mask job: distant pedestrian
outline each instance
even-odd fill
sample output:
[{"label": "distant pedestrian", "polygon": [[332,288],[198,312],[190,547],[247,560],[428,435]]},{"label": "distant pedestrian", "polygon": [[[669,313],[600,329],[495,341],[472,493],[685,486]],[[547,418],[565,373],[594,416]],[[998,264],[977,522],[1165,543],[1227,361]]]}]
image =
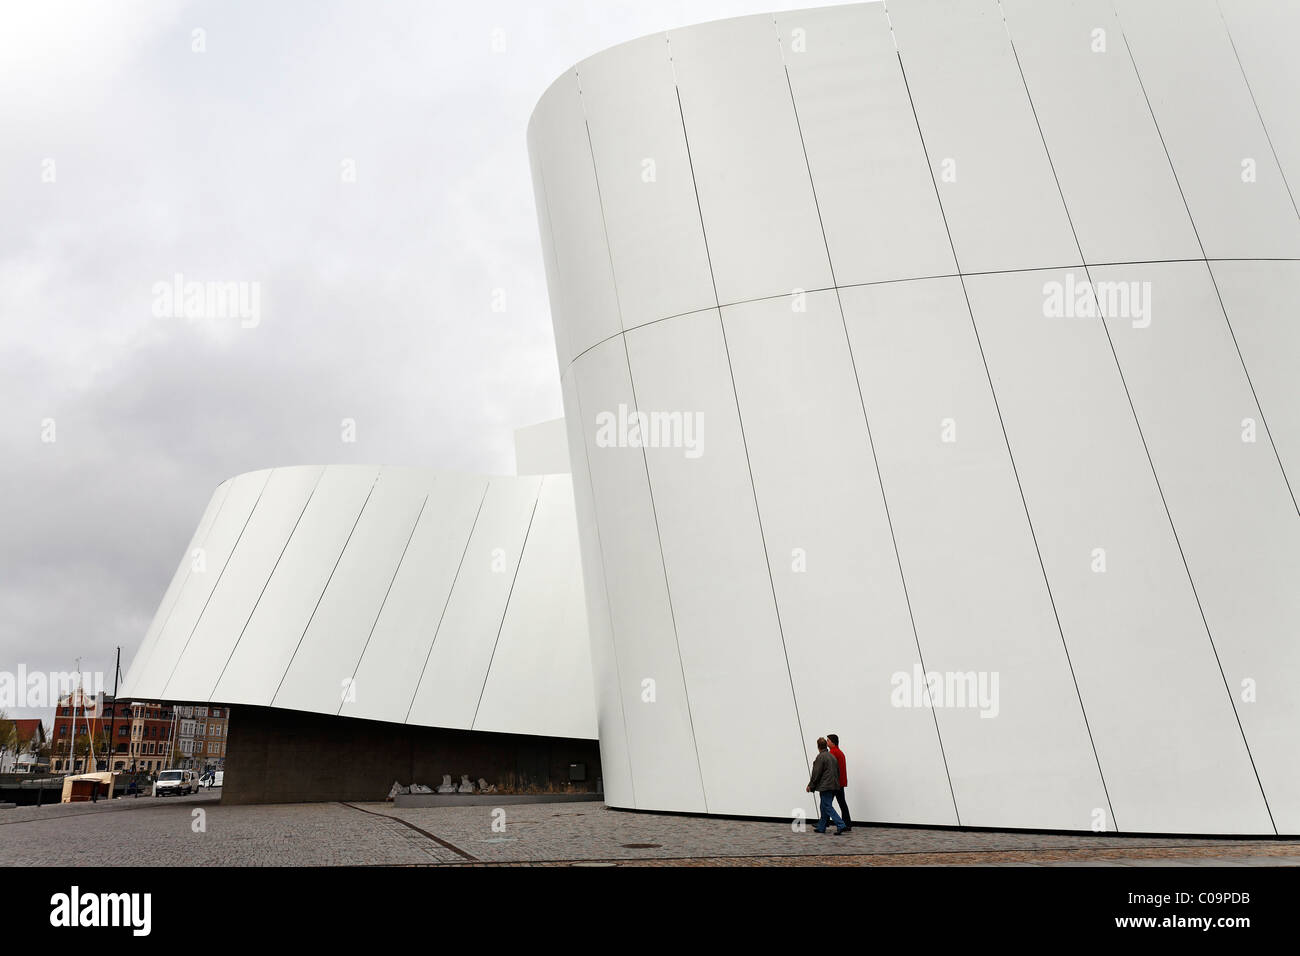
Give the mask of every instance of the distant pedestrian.
[{"label": "distant pedestrian", "polygon": [[845,830],[844,822],[836,812],[832,804],[835,790],[839,789],[839,765],[829,750],[826,738],[822,737],[817,739],[818,755],[813,763],[809,782],[806,788],[807,792],[818,792],[820,811],[818,823],[814,830],[819,833],[825,833],[828,821],[835,824],[835,835],[841,835]]},{"label": "distant pedestrian", "polygon": [[839,787],[834,792],[834,797],[839,807],[840,814],[844,822],[845,832],[851,831],[852,827],[851,815],[846,803],[845,790],[848,781],[845,755],[839,747],[839,739],[836,733],[827,734],[830,752],[838,763]]}]

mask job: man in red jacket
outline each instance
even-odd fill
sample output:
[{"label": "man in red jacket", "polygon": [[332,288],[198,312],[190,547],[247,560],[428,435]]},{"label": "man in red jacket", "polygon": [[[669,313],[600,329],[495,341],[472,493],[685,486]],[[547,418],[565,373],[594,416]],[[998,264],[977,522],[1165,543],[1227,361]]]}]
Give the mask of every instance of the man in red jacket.
[{"label": "man in red jacket", "polygon": [[837,762],[839,770],[839,788],[833,792],[834,799],[838,802],[840,813],[844,823],[845,832],[851,830],[852,824],[845,797],[845,790],[847,783],[846,758],[839,746],[839,740],[838,735],[832,733],[826,735],[829,745],[830,752]]}]

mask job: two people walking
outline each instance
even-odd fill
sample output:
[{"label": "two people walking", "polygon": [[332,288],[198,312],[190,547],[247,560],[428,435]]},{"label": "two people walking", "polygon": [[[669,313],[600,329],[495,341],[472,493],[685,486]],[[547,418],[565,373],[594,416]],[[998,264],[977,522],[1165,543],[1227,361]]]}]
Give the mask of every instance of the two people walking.
[{"label": "two people walking", "polygon": [[[829,822],[835,825],[835,835],[840,835],[851,830],[852,823],[845,797],[847,782],[846,758],[839,747],[839,738],[835,733],[817,739],[818,755],[813,763],[809,782],[805,790],[810,793],[817,792],[819,800],[820,816],[814,831],[825,833]],[[837,800],[841,813],[837,813],[833,805]]]}]

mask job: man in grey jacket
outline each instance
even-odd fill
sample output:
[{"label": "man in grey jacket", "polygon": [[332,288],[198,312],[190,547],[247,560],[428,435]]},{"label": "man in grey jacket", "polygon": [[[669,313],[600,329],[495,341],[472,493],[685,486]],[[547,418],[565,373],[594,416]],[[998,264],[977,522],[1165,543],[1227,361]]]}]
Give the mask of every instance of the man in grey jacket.
[{"label": "man in grey jacket", "polygon": [[820,804],[820,816],[815,830],[819,833],[826,832],[827,822],[835,823],[835,835],[841,835],[845,830],[844,822],[834,808],[833,803],[835,791],[839,789],[839,766],[837,761],[829,751],[826,738],[821,737],[817,739],[818,755],[813,763],[809,782],[806,788],[807,793],[817,791]]}]

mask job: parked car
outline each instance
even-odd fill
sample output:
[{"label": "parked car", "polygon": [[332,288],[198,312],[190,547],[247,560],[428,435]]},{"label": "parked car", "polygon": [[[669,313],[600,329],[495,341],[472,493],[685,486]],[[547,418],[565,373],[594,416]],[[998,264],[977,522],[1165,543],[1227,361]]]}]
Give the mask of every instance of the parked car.
[{"label": "parked car", "polygon": [[224,770],[218,770],[216,771],[207,771],[200,779],[200,784],[209,789],[215,787],[219,788],[223,786]]},{"label": "parked car", "polygon": [[197,776],[193,770],[169,769],[160,772],[154,787],[154,795],[159,797],[171,794],[176,795],[191,794],[197,791],[199,787]]}]

